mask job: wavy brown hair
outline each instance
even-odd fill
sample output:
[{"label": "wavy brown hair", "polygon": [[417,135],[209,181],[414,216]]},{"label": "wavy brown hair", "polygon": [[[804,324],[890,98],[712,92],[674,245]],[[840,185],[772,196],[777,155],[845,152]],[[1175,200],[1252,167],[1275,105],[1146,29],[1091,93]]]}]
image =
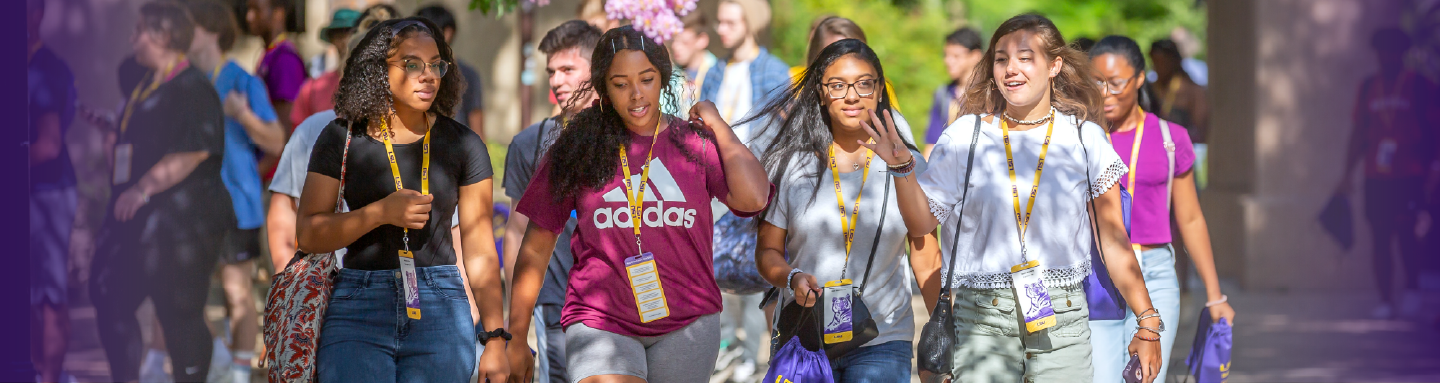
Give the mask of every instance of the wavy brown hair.
[{"label": "wavy brown hair", "polygon": [[992,37],[982,60],[972,72],[970,86],[964,93],[962,114],[1000,114],[1008,105],[996,85],[994,75],[994,66],[996,46],[999,39],[1014,32],[1025,31],[1036,33],[1043,40],[1046,62],[1058,57],[1062,59],[1060,74],[1051,80],[1051,104],[1058,112],[1075,116],[1081,120],[1094,122],[1103,126],[1108,123],[1100,112],[1103,105],[1103,97],[1093,78],[1088,57],[1083,53],[1067,45],[1061,33],[1051,20],[1036,14],[1024,14],[1013,17],[1001,24]]}]

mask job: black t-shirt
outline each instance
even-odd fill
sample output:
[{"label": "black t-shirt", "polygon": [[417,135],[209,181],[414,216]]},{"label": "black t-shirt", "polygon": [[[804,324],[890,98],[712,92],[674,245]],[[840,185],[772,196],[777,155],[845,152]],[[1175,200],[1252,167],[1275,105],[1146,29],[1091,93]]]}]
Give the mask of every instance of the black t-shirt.
[{"label": "black t-shirt", "polygon": [[[236,223],[231,201],[221,178],[221,166],[224,153],[224,119],[219,97],[206,76],[194,67],[186,67],[142,100],[126,100],[136,103],[125,132],[118,136],[117,144],[131,144],[133,149],[129,182],[112,186],[111,207],[122,193],[132,187],[167,154],[206,151],[210,156],[198,165],[188,176],[172,187],[150,197],[150,202],[137,211],[136,218],[126,222],[123,226],[135,226],[145,222],[149,214],[163,214],[165,222],[210,229],[235,227]],[[119,71],[121,88],[128,98],[137,84],[149,84],[152,76],[131,61],[122,65]],[[113,209],[107,209],[107,215],[113,214]]]},{"label": "black t-shirt", "polygon": [[[430,131],[431,137],[430,191],[434,198],[429,222],[421,230],[409,230],[409,248],[413,252],[417,267],[454,265],[456,261],[450,230],[461,186],[471,185],[490,178],[493,172],[485,143],[477,134],[451,118],[436,115]],[[364,133],[365,122],[357,122],[350,145],[346,171],[344,198],[350,209],[357,210],[382,199],[396,191],[384,143]],[[404,249],[403,228],[391,225],[382,225],[364,235],[349,245],[343,263],[346,268],[361,270],[387,270],[399,268],[398,251]],[[347,134],[352,134],[345,120],[337,119],[324,128],[313,147],[309,171],[338,179]],[[393,145],[404,188],[420,191],[420,172],[423,154],[423,139],[411,143]]]}]

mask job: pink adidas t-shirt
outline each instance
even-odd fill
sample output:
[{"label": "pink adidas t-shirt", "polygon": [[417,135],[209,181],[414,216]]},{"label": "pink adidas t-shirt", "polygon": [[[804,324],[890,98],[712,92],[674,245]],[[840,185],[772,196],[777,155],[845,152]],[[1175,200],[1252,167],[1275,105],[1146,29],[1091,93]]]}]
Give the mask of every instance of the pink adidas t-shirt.
[{"label": "pink adidas t-shirt", "polygon": [[[645,251],[653,253],[670,313],[669,317],[642,324],[627,274],[625,259],[638,254],[622,180],[623,174],[617,165],[613,179],[599,190],[585,191],[575,198],[557,201],[552,197],[548,161],[544,161],[515,209],[539,227],[556,232],[562,231],[573,209],[578,216],[578,226],[571,240],[575,261],[570,273],[562,324],[567,327],[577,323],[627,336],[659,336],[684,327],[699,317],[721,311],[721,295],[713,276],[711,198],[725,202],[729,193],[723,165],[713,142],[683,131],[683,121],[676,119],[658,135],[643,204],[641,235]],[[637,186],[652,138],[632,133],[627,151],[633,185]],[[698,161],[690,160],[670,136],[683,133],[683,145]],[[737,212],[738,216],[753,216],[759,212]]]}]

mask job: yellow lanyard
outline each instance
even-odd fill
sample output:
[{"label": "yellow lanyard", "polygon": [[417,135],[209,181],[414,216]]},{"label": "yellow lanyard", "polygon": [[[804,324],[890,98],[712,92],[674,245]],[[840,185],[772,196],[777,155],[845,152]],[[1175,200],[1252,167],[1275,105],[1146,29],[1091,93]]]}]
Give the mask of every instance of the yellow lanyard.
[{"label": "yellow lanyard", "polygon": [[213,69],[210,77],[212,81],[212,84],[218,85],[218,77],[221,71],[225,67],[225,63],[220,64],[220,65]]},{"label": "yellow lanyard", "polygon": [[[1139,152],[1142,141],[1145,121],[1147,117],[1142,109],[1137,104],[1136,111],[1140,114],[1140,119],[1137,124],[1135,137],[1132,145],[1132,149],[1128,165],[1127,182],[1126,187],[1132,194],[1136,192],[1135,186],[1137,170],[1139,161]],[[1132,249],[1138,253],[1142,248],[1140,244],[1136,243],[1131,243]],[[1110,133],[1107,133],[1107,139],[1110,138]]]},{"label": "yellow lanyard", "polygon": [[1041,181],[1041,177],[1053,131],[1053,111],[1041,149],[1028,204],[1022,216],[1021,206],[1019,197],[1015,163],[1010,142],[1008,124],[1001,118],[1001,126],[1007,159],[1007,166],[1011,185],[1014,210],[1022,251],[1022,260],[1025,256],[1025,237]]},{"label": "yellow lanyard", "polygon": [[[390,131],[385,119],[381,119],[381,127],[383,142],[385,146],[389,163],[397,192],[403,189],[403,183],[395,154],[393,148]],[[430,162],[430,141],[428,115],[424,117],[424,123],[427,128],[427,132],[424,136],[422,150],[423,150],[421,174],[421,191],[422,195],[429,195],[428,173]],[[404,235],[403,239],[406,252],[409,251],[408,242],[408,227],[403,230]]]},{"label": "yellow lanyard", "polygon": [[[842,193],[839,172],[836,163],[834,151],[835,144],[829,147],[829,166],[832,173],[835,194],[842,222],[842,232],[845,243],[846,255],[846,265],[848,265],[848,259],[855,232],[858,225],[858,212],[863,194],[863,187],[868,177],[868,171],[874,152],[867,148],[864,163],[864,169],[860,186],[861,193],[857,195],[854,205],[854,209],[847,213],[844,198]],[[873,144],[873,138],[869,141]]]},{"label": "yellow lanyard", "polygon": [[638,254],[644,253],[641,243],[640,227],[643,221],[642,216],[643,201],[648,179],[649,165],[653,157],[654,144],[659,140],[658,133],[665,117],[661,116],[656,126],[646,160],[642,167],[641,177],[639,181],[640,185],[636,192],[631,191],[635,189],[631,184],[631,174],[628,162],[626,146],[622,144],[619,149],[619,154],[624,178],[623,179],[628,208],[630,209],[630,219],[637,245]]},{"label": "yellow lanyard", "polygon": [[[1144,129],[1145,121],[1147,117],[1142,109],[1138,105],[1135,111],[1139,114],[1140,118],[1137,124],[1135,137],[1132,144],[1132,149],[1128,165],[1127,182],[1126,187],[1132,194],[1137,190],[1135,189],[1139,155]],[[1111,133],[1107,133],[1108,139]]]},{"label": "yellow lanyard", "polygon": [[169,63],[163,73],[152,73],[152,80],[148,86],[137,84],[125,106],[120,123],[119,129],[122,136],[128,129],[128,124],[133,114],[135,106],[146,99],[165,81],[172,75],[174,70],[179,66],[178,62],[185,62],[185,58],[183,56],[175,62]]}]

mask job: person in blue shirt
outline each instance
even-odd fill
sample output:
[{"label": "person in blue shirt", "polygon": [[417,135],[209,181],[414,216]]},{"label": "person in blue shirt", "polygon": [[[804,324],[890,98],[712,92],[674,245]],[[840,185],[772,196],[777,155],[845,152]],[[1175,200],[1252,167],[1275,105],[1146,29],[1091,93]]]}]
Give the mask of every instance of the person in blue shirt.
[{"label": "person in blue shirt", "polygon": [[[279,122],[262,81],[249,74],[235,63],[224,59],[222,53],[232,47],[238,33],[237,24],[229,7],[215,0],[202,0],[187,3],[196,27],[189,55],[194,66],[205,73],[212,82],[222,102],[225,115],[225,149],[221,170],[222,180],[231,197],[239,226],[227,234],[220,259],[221,267],[220,275],[230,310],[229,319],[233,365],[226,368],[221,359],[216,361],[219,370],[228,370],[234,382],[250,381],[251,360],[255,353],[255,341],[259,326],[255,298],[252,293],[255,273],[255,258],[261,255],[260,229],[265,219],[263,205],[263,188],[258,168],[257,155],[278,156],[285,145],[285,132]],[[223,339],[216,339],[217,346],[223,345]]]},{"label": "person in blue shirt", "polygon": [[31,341],[33,357],[41,381],[60,381],[69,331],[66,270],[70,235],[76,215],[76,178],[64,138],[75,113],[76,94],[73,75],[67,64],[43,45],[40,39],[39,26],[44,14],[44,0],[29,0],[27,4],[27,67],[28,97],[29,201],[31,305]]}]

